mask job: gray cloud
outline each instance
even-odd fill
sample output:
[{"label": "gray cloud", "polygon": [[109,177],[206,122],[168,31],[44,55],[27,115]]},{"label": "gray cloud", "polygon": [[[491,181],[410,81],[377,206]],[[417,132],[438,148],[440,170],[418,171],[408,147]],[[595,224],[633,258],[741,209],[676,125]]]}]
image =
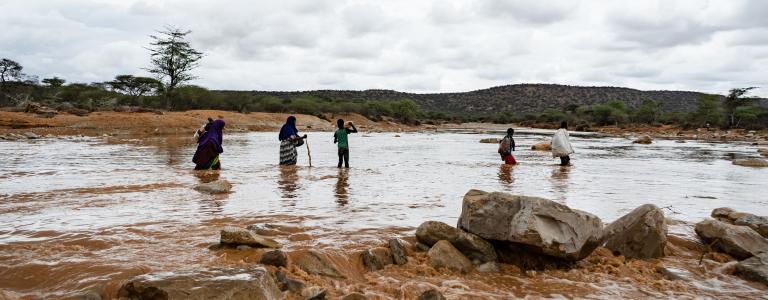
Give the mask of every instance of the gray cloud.
[{"label": "gray cloud", "polygon": [[764,86],[756,94],[768,96],[768,2],[757,0],[678,0],[618,1],[435,0],[419,1],[397,0],[380,1],[364,0],[266,0],[255,3],[244,0],[209,1],[201,0],[137,0],[115,1],[78,0],[58,1],[30,0],[5,0],[0,3],[1,19],[0,56],[20,61],[27,73],[42,77],[59,76],[71,82],[106,81],[118,74],[148,75],[142,68],[148,65],[148,35],[168,24],[194,31],[189,38],[192,45],[207,54],[195,72],[201,78],[192,83],[215,89],[272,90],[383,88],[417,92],[446,92],[472,90],[502,84],[537,82],[583,85],[614,85],[645,89],[679,89],[721,93],[738,86]]}]

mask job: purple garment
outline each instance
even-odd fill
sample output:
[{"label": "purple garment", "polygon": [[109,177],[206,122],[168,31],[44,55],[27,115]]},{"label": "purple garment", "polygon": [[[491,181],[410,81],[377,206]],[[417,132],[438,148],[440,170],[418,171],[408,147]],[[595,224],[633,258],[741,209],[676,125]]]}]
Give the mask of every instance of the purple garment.
[{"label": "purple garment", "polygon": [[203,163],[207,163],[212,157],[207,157],[211,155],[207,155],[209,151],[205,151],[206,147],[211,147],[216,154],[223,153],[222,143],[223,141],[223,134],[222,130],[226,123],[222,120],[215,120],[199,140],[197,149],[193,157],[193,162],[198,164]]}]

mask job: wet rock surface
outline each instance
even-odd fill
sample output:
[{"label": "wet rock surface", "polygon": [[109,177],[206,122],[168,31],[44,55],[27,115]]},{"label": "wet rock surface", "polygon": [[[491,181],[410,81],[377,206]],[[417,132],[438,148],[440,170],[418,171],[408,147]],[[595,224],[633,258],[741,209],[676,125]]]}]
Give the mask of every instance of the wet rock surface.
[{"label": "wet rock surface", "polygon": [[469,272],[473,267],[472,262],[452,245],[449,241],[441,240],[434,244],[428,252],[428,259],[429,265],[436,269],[443,268],[464,273]]},{"label": "wet rock surface", "polygon": [[304,288],[301,292],[301,296],[302,296],[304,300],[315,300],[326,299],[327,290],[321,287],[315,286],[311,287],[308,287]]},{"label": "wet rock surface", "polygon": [[768,252],[766,252],[755,256],[740,262],[736,266],[736,270],[735,274],[747,280],[758,282],[768,285]]},{"label": "wet rock surface", "polygon": [[764,237],[768,238],[768,217],[752,215],[753,214],[748,214],[738,218],[734,221],[734,225],[742,226],[746,226],[752,229]]},{"label": "wet rock surface", "polygon": [[352,294],[345,295],[345,296],[340,299],[342,300],[368,300],[369,298],[364,295],[360,293],[350,293]]},{"label": "wet rock surface", "polygon": [[484,138],[479,141],[481,143],[487,143],[498,144],[501,140],[502,139],[496,138]]},{"label": "wet rock surface", "polygon": [[652,139],[650,136],[646,135],[639,138],[634,141],[633,142],[633,143],[638,144],[650,144],[652,143]]},{"label": "wet rock surface", "polygon": [[393,262],[398,265],[402,265],[407,264],[408,260],[403,243],[400,239],[394,238],[388,239],[388,245],[392,254]]},{"label": "wet rock surface", "polygon": [[119,288],[118,299],[224,299],[230,300],[251,299],[263,300],[276,299],[280,296],[280,292],[275,282],[264,268],[259,267],[251,270],[237,269],[208,270],[196,272],[182,273],[152,273],[139,276]]},{"label": "wet rock surface", "polygon": [[661,266],[656,267],[656,271],[669,280],[675,280],[690,281],[695,279],[692,273],[686,270],[678,268]]},{"label": "wet rock surface", "polygon": [[605,247],[618,254],[623,255],[628,258],[655,258],[664,256],[664,251],[667,241],[667,225],[663,212],[659,208],[652,204],[647,204],[639,207],[622,217],[608,225],[605,229]]},{"label": "wet rock surface", "polygon": [[242,245],[256,247],[278,248],[281,246],[277,242],[269,238],[258,235],[247,229],[230,226],[220,230],[220,243],[229,246],[238,246]]},{"label": "wet rock surface", "polygon": [[695,224],[695,233],[701,237],[705,244],[710,244],[716,249],[741,260],[754,256],[763,252],[768,252],[768,240],[767,240],[749,227],[733,225],[715,220],[709,219]]},{"label": "wet rock surface", "polygon": [[470,190],[464,197],[461,214],[458,224],[461,229],[486,239],[517,243],[528,246],[530,250],[543,254],[568,260],[578,260],[587,256],[598,246],[602,243],[603,225],[599,218],[591,214],[573,209],[550,200],[536,197],[520,196],[496,192],[492,193],[476,190]]},{"label": "wet rock surface", "polygon": [[481,262],[495,261],[497,257],[496,253],[493,247],[489,242],[478,236],[464,231],[444,223],[436,221],[428,221],[421,224],[416,231],[416,236],[419,242],[429,246],[433,245],[441,240],[445,240],[451,243],[457,249],[469,258]]},{"label": "wet rock surface", "polygon": [[363,264],[371,271],[375,271],[383,269],[385,266],[393,264],[392,254],[389,248],[378,247],[373,249],[363,250],[362,256]]},{"label": "wet rock surface", "polygon": [[422,293],[417,299],[418,300],[443,300],[447,299],[443,296],[444,295],[435,289],[431,289]]},{"label": "wet rock surface", "polygon": [[210,182],[196,185],[194,189],[200,192],[210,194],[225,194],[230,192],[232,187],[231,183],[226,180],[218,180]]},{"label": "wet rock surface", "polygon": [[551,151],[551,142],[549,141],[543,141],[532,145],[531,150],[538,151]]},{"label": "wet rock surface", "polygon": [[306,272],[313,275],[319,275],[337,278],[347,278],[343,274],[326,259],[323,254],[314,250],[301,251],[293,252],[289,255],[293,264],[294,264]]},{"label": "wet rock surface", "polygon": [[263,254],[260,260],[260,264],[271,265],[277,267],[286,267],[288,263],[288,257],[286,253],[280,250],[273,250]]},{"label": "wet rock surface", "polygon": [[277,282],[278,286],[281,291],[288,291],[296,293],[301,293],[305,287],[305,283],[301,281],[295,279],[289,278],[286,274],[281,271],[277,271],[275,274],[275,278]]},{"label": "wet rock surface", "polygon": [[768,167],[768,160],[760,158],[746,158],[744,159],[736,159],[731,162],[735,165],[737,165],[751,167]]}]

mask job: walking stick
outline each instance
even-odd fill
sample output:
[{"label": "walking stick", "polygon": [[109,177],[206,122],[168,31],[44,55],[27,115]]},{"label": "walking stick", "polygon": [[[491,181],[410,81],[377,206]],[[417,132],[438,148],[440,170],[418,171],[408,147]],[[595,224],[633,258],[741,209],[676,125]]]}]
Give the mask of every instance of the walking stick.
[{"label": "walking stick", "polygon": [[312,165],[311,154],[310,149],[308,145],[308,139],[305,138],[305,143],[307,150],[308,157],[309,159],[309,166],[312,167]]}]

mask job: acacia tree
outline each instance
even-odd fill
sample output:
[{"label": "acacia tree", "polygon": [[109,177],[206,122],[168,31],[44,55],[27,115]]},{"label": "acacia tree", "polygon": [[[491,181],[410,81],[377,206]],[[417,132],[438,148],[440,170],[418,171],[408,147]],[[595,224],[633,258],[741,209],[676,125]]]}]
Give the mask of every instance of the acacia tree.
[{"label": "acacia tree", "polygon": [[163,90],[166,101],[167,108],[171,110],[173,101],[175,88],[182,83],[198,78],[190,73],[198,66],[198,62],[202,57],[203,53],[193,49],[185,39],[191,31],[185,31],[175,27],[167,26],[164,31],[158,31],[159,35],[149,35],[154,40],[147,49],[151,52],[151,66],[146,70],[158,77],[159,80],[163,81],[165,89]]},{"label": "acacia tree", "polygon": [[21,72],[23,68],[19,63],[9,59],[4,58],[0,60],[0,84],[5,85],[7,80],[18,80],[23,77],[23,73]]},{"label": "acacia tree", "polygon": [[66,81],[63,79],[57,77],[53,77],[51,78],[46,78],[42,80],[42,83],[46,84],[51,87],[55,89],[61,87]]},{"label": "acacia tree", "polygon": [[147,94],[154,93],[162,89],[162,83],[154,78],[133,76],[134,75],[117,75],[113,81],[106,82],[106,85],[110,86],[113,90],[131,96],[134,102],[138,103],[138,100],[143,96]]},{"label": "acacia tree", "polygon": [[736,112],[739,107],[745,106],[751,104],[755,99],[751,97],[744,97],[749,91],[758,88],[756,87],[749,87],[745,88],[735,88],[730,90],[728,95],[723,103],[725,108],[728,120],[728,127],[730,128],[734,127],[737,123],[736,116]]}]

